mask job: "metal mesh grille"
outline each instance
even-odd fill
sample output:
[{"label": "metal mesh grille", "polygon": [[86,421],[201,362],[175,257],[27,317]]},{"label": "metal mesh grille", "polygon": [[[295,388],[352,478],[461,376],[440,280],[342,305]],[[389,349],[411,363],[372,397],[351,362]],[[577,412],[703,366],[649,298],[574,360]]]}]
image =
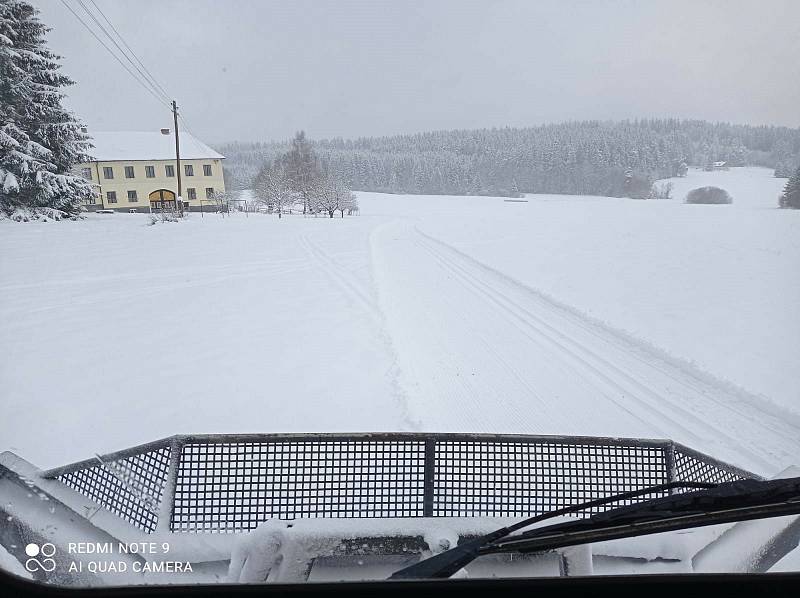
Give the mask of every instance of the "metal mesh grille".
[{"label": "metal mesh grille", "polygon": [[697,481],[713,483],[720,483],[736,481],[744,478],[744,476],[728,468],[724,464],[707,459],[701,459],[676,449],[675,454],[675,473],[676,481]]},{"label": "metal mesh grille", "polygon": [[[598,498],[667,482],[664,449],[657,446],[625,446],[561,443],[499,442],[438,442],[436,453],[436,472],[434,486],[434,516],[522,516],[535,515]],[[625,504],[621,503],[587,509],[585,515]],[[662,492],[636,499],[640,501],[663,496]]]},{"label": "metal mesh grille", "polygon": [[423,515],[425,443],[418,441],[370,441],[343,440],[263,443],[211,443],[189,444],[183,448],[176,484],[172,531],[235,531],[252,529],[269,518],[370,517],[413,517]]},{"label": "metal mesh grille", "polygon": [[[47,472],[45,477],[55,477],[146,532],[155,530],[162,495],[172,503],[171,531],[215,532],[246,531],[271,518],[310,518],[530,516],[606,496],[673,481],[725,482],[755,476],[670,441],[623,439],[517,436],[484,436],[437,434],[382,434],[358,436],[334,435],[295,436],[245,435],[178,437],[117,453],[100,463],[82,462]],[[585,510],[581,516],[629,503],[621,502]],[[175,465],[170,465],[170,445],[180,449]],[[662,496],[661,492],[633,499],[639,501]]]},{"label": "metal mesh grille", "polygon": [[149,533],[155,529],[158,518],[158,509],[164,489],[169,467],[169,447],[160,449],[113,461],[103,462],[98,461],[98,465],[63,474],[57,477],[61,482],[77,491],[139,528]]}]

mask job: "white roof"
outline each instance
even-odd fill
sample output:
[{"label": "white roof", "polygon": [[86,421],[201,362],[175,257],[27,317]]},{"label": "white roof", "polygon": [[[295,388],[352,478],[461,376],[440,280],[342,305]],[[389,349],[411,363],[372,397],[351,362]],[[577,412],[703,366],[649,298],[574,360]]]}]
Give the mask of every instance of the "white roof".
[{"label": "white roof", "polygon": [[[98,161],[170,160],[175,160],[175,142],[173,133],[165,135],[158,131],[126,131],[122,132],[90,132],[91,142],[94,146],[89,153]],[[225,157],[209,147],[186,132],[179,132],[180,148],[181,159],[222,159]]]}]

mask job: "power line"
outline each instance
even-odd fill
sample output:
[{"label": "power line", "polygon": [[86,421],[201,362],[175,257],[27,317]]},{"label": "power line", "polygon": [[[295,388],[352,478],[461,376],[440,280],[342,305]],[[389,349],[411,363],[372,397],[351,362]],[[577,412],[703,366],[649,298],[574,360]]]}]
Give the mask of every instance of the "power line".
[{"label": "power line", "polygon": [[137,70],[148,86],[149,86],[158,94],[162,95],[165,101],[169,101],[169,97],[165,92],[161,91],[149,80],[147,75],[128,55],[112,35],[90,10],[82,0],[77,0],[78,4],[82,7],[84,11],[114,45],[123,57]]},{"label": "power line", "polygon": [[139,78],[102,40],[92,29],[72,8],[65,0],[61,0],[61,2],[75,17],[83,26],[108,52],[138,83],[160,103],[167,105],[171,110],[171,106],[163,98],[156,94],[152,87],[148,85]]},{"label": "power line", "polygon": [[[130,69],[120,58],[95,32],[65,0],[60,0],[76,18],[97,40],[126,70],[133,78],[161,103],[165,105],[172,111],[172,104],[169,94],[146,66],[139,58],[116,28],[113,23],[97,4],[94,0],[89,0],[97,11],[126,48],[130,54],[126,53],[106,27],[100,22],[83,0],[76,0],[86,13],[115,46],[119,52],[138,72],[139,76]],[[176,111],[178,118],[187,132],[192,134],[192,128],[182,113]],[[135,59],[139,66],[131,60],[131,56]]]},{"label": "power line", "polygon": [[178,112],[178,117],[184,126],[184,127],[187,131],[188,132],[193,135],[192,130],[185,118],[183,116],[181,112]]},{"label": "power line", "polygon": [[171,96],[152,74],[138,57],[124,38],[119,32],[111,21],[102,10],[95,2],[94,0],[90,0],[91,3],[116,34],[136,61],[149,76],[150,80],[168,100]]},{"label": "power line", "polygon": [[145,72],[136,64],[119,44],[114,37],[97,18],[82,0],[77,0],[84,11],[114,45],[122,56],[134,67],[147,85],[156,93],[163,96],[164,101],[169,101],[169,96],[161,90],[158,89],[150,80]]}]

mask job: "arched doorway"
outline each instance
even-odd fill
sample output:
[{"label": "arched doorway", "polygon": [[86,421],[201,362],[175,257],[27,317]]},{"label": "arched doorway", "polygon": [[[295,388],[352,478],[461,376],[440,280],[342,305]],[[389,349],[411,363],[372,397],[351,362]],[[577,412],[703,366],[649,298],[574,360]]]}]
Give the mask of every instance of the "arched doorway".
[{"label": "arched doorway", "polygon": [[176,208],[175,193],[165,189],[160,189],[149,193],[149,200],[151,209],[156,210],[164,209],[171,210],[175,210]]}]

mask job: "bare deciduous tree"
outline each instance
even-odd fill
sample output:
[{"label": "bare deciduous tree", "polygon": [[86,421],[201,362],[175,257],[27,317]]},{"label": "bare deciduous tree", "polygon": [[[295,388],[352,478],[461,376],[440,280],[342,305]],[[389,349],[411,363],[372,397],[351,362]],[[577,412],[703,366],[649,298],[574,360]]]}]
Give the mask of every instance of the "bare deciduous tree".
[{"label": "bare deciduous tree", "polygon": [[346,186],[342,180],[330,175],[327,175],[320,179],[320,182],[315,189],[314,198],[314,208],[327,213],[332,219],[337,211],[341,212],[343,218],[344,212],[351,210],[357,205],[355,194]]},{"label": "bare deciduous tree", "polygon": [[342,218],[344,217],[345,211],[350,215],[354,212],[358,210],[357,195],[348,189],[341,201],[339,208]]},{"label": "bare deciduous tree", "polygon": [[230,213],[230,204],[235,198],[235,194],[228,191],[215,190],[210,198],[212,200],[217,212],[223,215]]},{"label": "bare deciduous tree", "polygon": [[304,214],[308,213],[316,190],[319,185],[320,174],[316,156],[303,131],[299,131],[292,141],[291,150],[279,159],[284,165],[287,176],[291,182],[292,187],[302,201]]},{"label": "bare deciduous tree", "polygon": [[293,186],[292,181],[287,171],[287,167],[283,161],[279,160],[261,170],[255,185],[255,194],[258,202],[266,206],[268,210],[277,212],[280,219],[286,208],[292,206],[298,198]]}]

